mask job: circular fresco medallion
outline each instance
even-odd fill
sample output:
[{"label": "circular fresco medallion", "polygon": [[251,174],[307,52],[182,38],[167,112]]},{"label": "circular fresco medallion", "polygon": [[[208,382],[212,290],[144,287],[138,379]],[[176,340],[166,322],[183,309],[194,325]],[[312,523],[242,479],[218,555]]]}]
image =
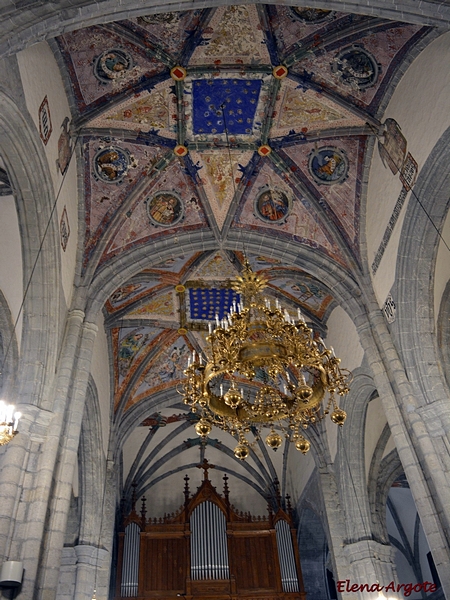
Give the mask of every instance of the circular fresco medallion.
[{"label": "circular fresco medallion", "polygon": [[295,17],[302,21],[306,23],[319,23],[333,17],[336,11],[320,9],[315,9],[308,7],[290,7]]},{"label": "circular fresco medallion", "polygon": [[147,212],[150,222],[156,226],[171,227],[180,221],[184,215],[184,210],[182,200],[175,192],[169,191],[161,191],[146,200]]},{"label": "circular fresco medallion", "polygon": [[343,50],[337,54],[331,66],[332,72],[338,74],[343,83],[360,90],[364,89],[373,85],[377,80],[379,72],[379,67],[377,62],[373,55],[360,46],[354,45]]},{"label": "circular fresco medallion", "polygon": [[259,194],[255,197],[254,208],[255,213],[262,221],[281,224],[286,220],[291,210],[292,202],[286,193],[278,188],[266,186],[260,189]]},{"label": "circular fresco medallion", "polygon": [[99,179],[108,183],[120,183],[127,174],[131,164],[131,155],[127,150],[114,146],[110,146],[98,150],[93,159],[94,169],[94,175]]},{"label": "circular fresco medallion", "polygon": [[332,146],[319,148],[310,153],[309,162],[309,170],[314,180],[320,184],[331,185],[344,181],[348,174],[348,160],[344,151]]},{"label": "circular fresco medallion", "polygon": [[117,48],[113,48],[104,52],[95,60],[94,69],[94,75],[103,83],[108,83],[119,78],[124,76],[127,72],[131,70],[133,66],[133,61],[131,55],[122,49]]}]

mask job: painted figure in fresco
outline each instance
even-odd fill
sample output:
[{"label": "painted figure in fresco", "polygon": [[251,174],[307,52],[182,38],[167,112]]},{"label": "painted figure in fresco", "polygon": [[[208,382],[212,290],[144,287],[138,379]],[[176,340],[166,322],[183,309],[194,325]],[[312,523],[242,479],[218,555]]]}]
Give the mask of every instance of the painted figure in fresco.
[{"label": "painted figure in fresco", "polygon": [[170,226],[177,222],[182,217],[182,207],[180,199],[172,193],[161,193],[156,195],[148,201],[147,206],[148,215],[151,221],[156,225]]},{"label": "painted figure in fresco", "polygon": [[344,83],[361,90],[373,85],[377,81],[379,68],[375,58],[367,51],[363,48],[357,46],[353,46],[342,51],[336,56],[333,64],[331,65],[332,71],[339,74],[341,79]]},{"label": "painted figure in fresco", "polygon": [[168,197],[160,196],[156,202],[155,202],[150,210],[150,213],[154,220],[162,224],[169,224],[173,222],[175,214],[175,208],[177,203],[177,199],[173,197]]},{"label": "painted figure in fresco", "polygon": [[318,23],[326,19],[331,15],[333,11],[329,10],[321,9],[317,9],[306,7],[303,8],[299,7],[292,7],[291,9],[295,16],[306,23]]},{"label": "painted figure in fresco", "polygon": [[302,282],[301,283],[293,284],[290,289],[294,292],[301,301],[305,301],[313,296],[319,299],[323,297],[324,293],[323,290],[313,283],[311,283],[308,285]]},{"label": "painted figure in fresco", "polygon": [[103,83],[123,77],[126,72],[132,67],[132,60],[130,55],[121,49],[110,49],[102,54],[97,60],[94,71],[95,74]]},{"label": "painted figure in fresco", "polygon": [[324,156],[324,162],[317,170],[318,172],[326,175],[331,177],[336,169],[337,165],[341,162],[339,157],[336,154],[331,156]]},{"label": "painted figure in fresco", "polygon": [[258,198],[256,207],[259,214],[264,220],[275,222],[282,220],[286,217],[289,209],[289,202],[287,196],[279,190],[273,189],[269,189],[261,193]]},{"label": "painted figure in fresco", "polygon": [[148,340],[148,336],[136,331],[126,337],[120,342],[118,355],[119,365],[119,373],[121,376],[125,376],[133,360],[138,353]]},{"label": "painted figure in fresco", "polygon": [[116,304],[126,299],[136,291],[141,288],[141,284],[127,284],[127,285],[117,289],[111,296],[110,299],[111,304]]},{"label": "painted figure in fresco", "polygon": [[97,164],[100,170],[106,175],[108,179],[113,180],[118,177],[118,167],[114,163],[114,161],[118,161],[119,157],[118,153],[114,151],[110,151],[102,155],[97,158]]},{"label": "painted figure in fresco", "polygon": [[324,147],[311,153],[309,161],[309,166],[310,172],[314,179],[320,183],[329,185],[342,182],[346,178],[348,170],[348,163],[344,152],[334,147]]},{"label": "painted figure in fresco", "polygon": [[181,348],[174,348],[171,353],[166,362],[162,366],[158,374],[162,382],[166,383],[172,380],[179,379],[183,377],[183,370],[181,362],[181,356],[186,347],[184,344]]},{"label": "painted figure in fresco", "polygon": [[183,378],[183,370],[187,362],[189,351],[187,345],[180,341],[170,349],[164,352],[158,359],[144,377],[145,381],[150,388],[179,379]]},{"label": "painted figure in fresco", "polygon": [[128,172],[129,168],[135,168],[136,165],[133,157],[126,149],[122,149],[116,146],[111,146],[98,151],[94,158],[95,174],[103,181],[109,183],[120,183]]}]

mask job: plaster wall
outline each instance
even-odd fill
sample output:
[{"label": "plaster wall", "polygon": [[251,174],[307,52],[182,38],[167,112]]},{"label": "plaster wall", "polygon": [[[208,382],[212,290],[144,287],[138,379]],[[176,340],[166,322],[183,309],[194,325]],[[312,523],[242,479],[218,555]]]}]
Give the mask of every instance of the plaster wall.
[{"label": "plaster wall", "polygon": [[19,53],[17,58],[27,107],[39,135],[39,109],[43,101],[47,97],[52,125],[52,131],[47,144],[43,144],[53,184],[55,198],[57,198],[56,210],[59,224],[65,207],[66,210],[70,233],[66,249],[61,248],[62,284],[67,305],[70,305],[72,293],[76,259],[78,219],[78,199],[76,165],[75,157],[73,157],[64,177],[57,165],[58,153],[58,141],[62,130],[61,126],[65,118],[71,118],[70,110],[59,69],[49,45],[44,42],[31,47]]},{"label": "plaster wall", "polygon": [[[400,81],[384,114],[384,119],[393,118],[398,122],[407,141],[407,149],[418,163],[419,173],[430,152],[442,134],[450,124],[450,114],[448,110],[448,99],[450,91],[450,72],[447,67],[450,56],[450,34],[446,33],[431,43],[414,61]],[[371,265],[382,239],[402,187],[398,175],[394,176],[390,170],[383,165],[377,150],[375,150],[369,179],[366,217],[368,260]],[[395,266],[400,234],[407,202],[416,201],[410,192],[404,205],[373,281],[375,292],[381,308],[395,280]]]},{"label": "plaster wall", "polygon": [[91,367],[91,374],[96,385],[101,416],[102,440],[103,448],[106,456],[108,451],[110,425],[111,419],[111,396],[109,374],[109,359],[108,346],[106,334],[104,327],[103,315],[101,313],[97,321],[98,331],[96,336]]},{"label": "plaster wall", "polygon": [[[396,565],[399,583],[416,583],[424,581],[433,582],[432,577],[426,556],[429,551],[429,547],[423,532],[422,526],[419,521],[417,539],[415,537],[415,533],[417,510],[410,489],[404,488],[392,487],[389,493],[389,497],[393,504],[395,509],[398,522],[395,522],[389,508],[387,511],[387,526],[389,535],[393,536],[406,551],[409,550],[414,557],[417,566],[420,566],[422,578],[415,572],[403,553],[397,547],[396,552]],[[422,594],[413,592],[410,596],[411,599],[420,598]]]},{"label": "plaster wall", "polygon": [[438,248],[434,277],[434,320],[436,326],[439,315],[439,310],[442,299],[447,283],[450,278],[450,252],[448,247],[450,247],[450,217],[448,214],[443,228],[441,234],[444,241],[440,241]]},{"label": "plaster wall", "polygon": [[[341,367],[352,371],[361,365],[364,356],[364,352],[359,340],[358,334],[356,329],[348,314],[340,307],[336,307],[332,312],[327,322],[328,332],[326,338],[326,344],[328,348],[332,347],[339,358],[341,358]],[[331,457],[334,460],[337,450],[337,444],[338,428],[328,417],[325,420]]]},{"label": "plaster wall", "polygon": [[[22,330],[22,311],[19,315],[23,296],[23,279],[22,256],[21,241],[17,213],[15,205],[15,199],[11,196],[0,197],[0,288],[9,306],[13,322],[17,322],[15,334],[17,339],[18,347],[20,352],[20,346]],[[4,335],[4,350],[6,353],[9,340]]]},{"label": "plaster wall", "polygon": [[387,422],[382,405],[382,401],[378,396],[368,403],[366,412],[364,436],[364,453],[365,467],[366,481],[368,481],[370,466],[373,454],[378,443],[381,434]]},{"label": "plaster wall", "polygon": [[299,452],[293,449],[289,456],[287,474],[288,490],[293,499],[293,505],[295,505],[302,494],[315,468],[315,463],[312,449],[305,455],[300,454]]}]

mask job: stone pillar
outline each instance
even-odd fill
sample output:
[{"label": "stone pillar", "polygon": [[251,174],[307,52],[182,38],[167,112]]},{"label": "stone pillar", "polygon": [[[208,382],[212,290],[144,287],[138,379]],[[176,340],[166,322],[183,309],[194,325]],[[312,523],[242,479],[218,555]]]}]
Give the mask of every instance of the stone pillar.
[{"label": "stone pillar", "polygon": [[49,600],[56,598],[60,567],[70,503],[74,471],[76,462],[87,386],[90,370],[90,366],[97,328],[95,324],[84,322],[80,329],[74,350],[73,368],[63,373],[69,383],[66,396],[60,400],[65,401],[66,409],[64,416],[64,425],[61,432],[58,456],[55,468],[53,494],[50,500],[40,568],[37,584],[34,591],[34,598]]},{"label": "stone pillar", "polygon": [[[349,566],[349,570],[346,579],[341,581],[340,587],[337,582],[338,590],[351,590],[353,585],[354,592],[349,592],[353,598],[362,598],[366,599],[373,598],[375,593],[382,592],[381,587],[387,587],[392,581],[396,585],[398,580],[395,565],[395,549],[389,545],[384,545],[372,540],[362,540],[351,544],[347,544],[344,548],[344,553],[347,559]],[[383,595],[390,598],[403,597],[390,590]],[[355,586],[359,586],[357,591]]]},{"label": "stone pillar", "polygon": [[369,314],[369,320],[358,328],[362,344],[373,373],[374,379],[395,444],[409,483],[427,540],[432,552],[445,595],[450,597],[450,549],[446,533],[450,518],[445,509],[450,491],[446,475],[443,471],[442,464],[425,425],[419,414],[420,409],[401,361],[395,348],[381,312],[378,307]]},{"label": "stone pillar", "polygon": [[57,594],[58,600],[73,600],[75,593],[76,572],[77,556],[75,550],[72,546],[63,548],[60,572],[60,576]]},{"label": "stone pillar", "polygon": [[77,558],[75,592],[72,600],[91,600],[95,589],[97,600],[106,600],[108,595],[107,592],[107,585],[105,588],[105,563],[110,563],[110,555],[106,550],[89,545],[79,545],[74,547]]},{"label": "stone pillar", "polygon": [[[36,580],[45,537],[46,523],[57,455],[65,424],[65,411],[72,379],[73,369],[76,362],[79,338],[84,315],[83,311],[75,310],[69,314],[54,388],[58,390],[45,398],[45,403],[54,409],[46,411],[31,404],[21,405],[21,411],[24,415],[19,426],[20,433],[11,443],[3,471],[0,476],[0,514],[11,520],[5,554],[11,559],[23,561],[25,568],[23,582],[18,597],[33,598],[37,587]],[[58,568],[63,545],[58,548]],[[7,499],[4,503],[1,497],[5,495]],[[51,548],[50,553],[55,554],[55,548]]]},{"label": "stone pillar", "polygon": [[[333,569],[335,580],[347,579],[349,571],[349,565],[347,557],[343,550],[346,535],[345,514],[342,508],[335,477],[326,467],[319,467],[320,481],[326,514],[326,523],[328,527],[328,542],[333,564]],[[341,598],[344,600],[354,599],[352,594],[341,593]]]}]

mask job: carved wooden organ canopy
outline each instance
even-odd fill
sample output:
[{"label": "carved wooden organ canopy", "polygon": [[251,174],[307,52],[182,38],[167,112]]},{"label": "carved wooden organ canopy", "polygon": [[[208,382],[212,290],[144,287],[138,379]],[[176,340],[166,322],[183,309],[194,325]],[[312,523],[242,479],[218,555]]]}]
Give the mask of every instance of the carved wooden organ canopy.
[{"label": "carved wooden organ canopy", "polygon": [[224,476],[223,496],[219,494],[208,478],[208,469],[214,467],[205,460],[199,467],[205,468],[203,482],[194,495],[189,495],[189,477],[185,476],[184,504],[177,513],[157,519],[147,519],[144,497],[140,516],[136,511],[134,498],[131,513],[123,519],[123,531],[119,533],[119,543],[116,600],[125,598],[173,600],[181,596],[187,599],[216,600],[305,600],[295,528],[293,526],[289,500],[286,511],[282,507],[281,497],[278,493],[276,512],[269,502],[268,515],[262,517],[240,512],[229,501],[228,476]]}]

